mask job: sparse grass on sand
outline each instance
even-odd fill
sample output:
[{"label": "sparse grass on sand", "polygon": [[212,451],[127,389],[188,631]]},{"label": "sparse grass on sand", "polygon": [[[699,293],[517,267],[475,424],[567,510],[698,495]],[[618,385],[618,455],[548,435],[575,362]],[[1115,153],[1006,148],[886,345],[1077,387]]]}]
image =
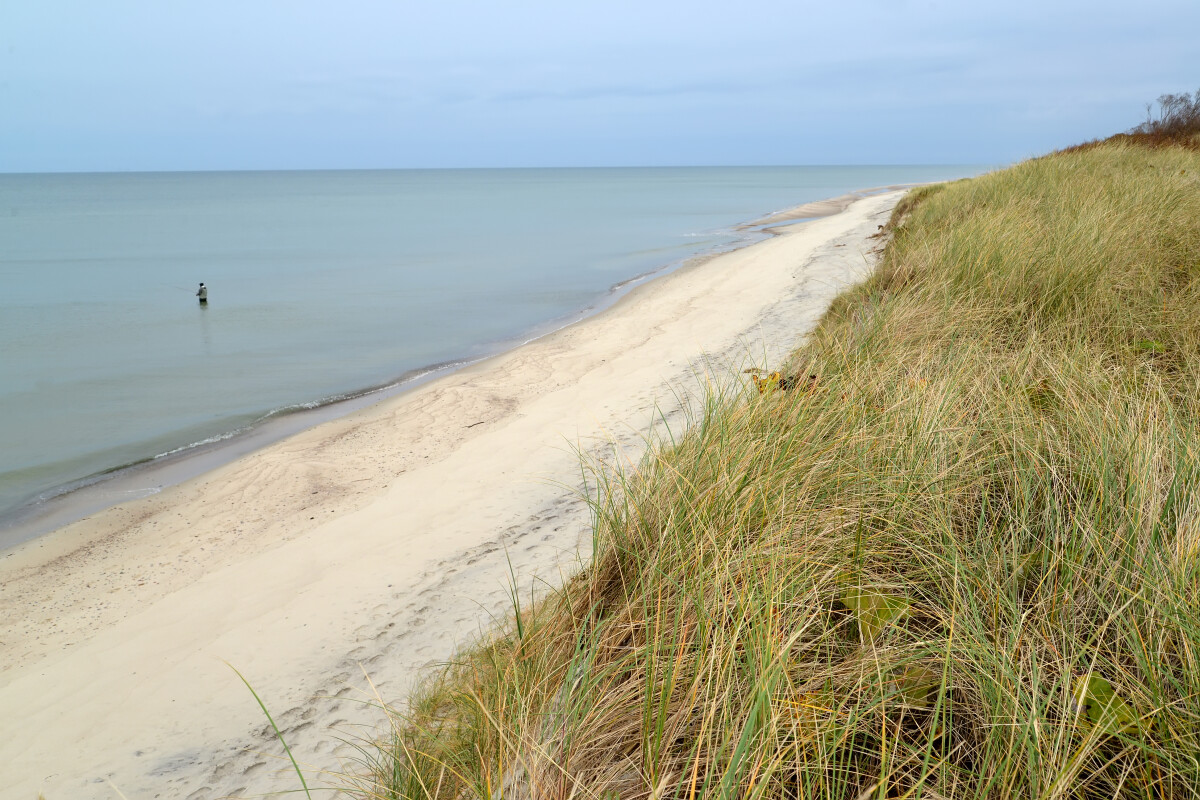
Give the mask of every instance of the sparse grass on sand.
[{"label": "sparse grass on sand", "polygon": [[1200,151],[1181,147],[1145,148],[1125,141],[1055,154],[980,178],[916,190],[897,208],[887,249],[873,278],[839,298],[786,372],[818,378],[782,392],[716,384],[682,439],[653,450],[633,475],[605,473],[595,494],[595,560],[560,591],[518,614],[507,629],[430,679],[371,759],[377,772],[358,781],[362,796],[397,798],[1073,798],[1200,798],[1200,216]]}]

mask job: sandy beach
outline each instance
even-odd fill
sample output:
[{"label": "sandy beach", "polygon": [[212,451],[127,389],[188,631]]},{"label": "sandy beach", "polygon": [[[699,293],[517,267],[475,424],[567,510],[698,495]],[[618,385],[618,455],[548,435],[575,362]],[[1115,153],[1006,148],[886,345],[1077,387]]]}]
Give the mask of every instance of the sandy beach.
[{"label": "sandy beach", "polygon": [[421,668],[444,660],[507,612],[512,569],[524,597],[540,585],[555,584],[587,556],[590,531],[579,454],[634,464],[653,428],[683,429],[686,403],[702,392],[707,370],[725,375],[749,366],[772,367],[797,346],[839,290],[865,276],[874,263],[875,234],[902,193],[892,191],[795,209],[769,222],[829,214],[776,232],[769,240],[691,265],[638,288],[602,314],[343,418],[330,421],[155,495],[106,510],[0,555],[0,798],[219,798],[299,789],[299,783],[254,699],[231,667],[241,672],[269,707],[313,788],[337,782],[335,772],[354,769],[355,748],[341,740],[368,739],[383,721],[375,700],[398,701]]}]

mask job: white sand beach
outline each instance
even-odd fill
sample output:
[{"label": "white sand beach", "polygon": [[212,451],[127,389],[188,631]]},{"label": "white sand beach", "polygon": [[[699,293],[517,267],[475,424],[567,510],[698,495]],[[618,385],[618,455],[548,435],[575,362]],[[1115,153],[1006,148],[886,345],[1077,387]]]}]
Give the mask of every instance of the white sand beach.
[{"label": "white sand beach", "polygon": [[398,702],[420,668],[445,660],[509,610],[510,567],[524,596],[574,569],[590,548],[589,510],[581,498],[580,452],[635,462],[651,426],[684,427],[683,403],[701,393],[706,369],[722,373],[776,365],[796,346],[841,289],[865,276],[874,264],[877,231],[902,193],[895,191],[795,210],[791,218],[832,214],[785,228],[766,241],[696,263],[640,287],[600,315],[340,419],[325,423],[156,495],[111,508],[0,555],[0,798],[66,800],[253,796],[300,787],[259,707],[231,667],[243,673],[273,714],[313,788],[336,782],[335,771],[353,768],[354,748],[338,740],[370,737],[383,720],[373,693]]}]

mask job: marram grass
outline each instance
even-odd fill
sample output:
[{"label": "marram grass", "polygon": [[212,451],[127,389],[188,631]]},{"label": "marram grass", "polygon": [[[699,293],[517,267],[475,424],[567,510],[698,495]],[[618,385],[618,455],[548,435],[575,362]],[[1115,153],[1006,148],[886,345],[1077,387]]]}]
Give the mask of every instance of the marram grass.
[{"label": "marram grass", "polygon": [[786,372],[819,378],[764,395],[727,382],[715,386],[683,438],[652,451],[634,474],[602,472],[594,501],[596,551],[591,565],[497,636],[429,679],[355,788],[362,797],[411,798],[1169,798],[1200,798],[1200,220],[1200,151],[1108,144],[1029,161],[999,173],[916,191],[898,207],[884,256],[873,278],[839,298]]}]

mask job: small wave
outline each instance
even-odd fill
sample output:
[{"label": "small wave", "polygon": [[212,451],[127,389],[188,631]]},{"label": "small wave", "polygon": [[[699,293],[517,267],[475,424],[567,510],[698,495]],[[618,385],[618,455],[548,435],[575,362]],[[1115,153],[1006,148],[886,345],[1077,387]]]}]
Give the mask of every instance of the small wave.
[{"label": "small wave", "polygon": [[[136,469],[153,468],[232,441],[251,434],[269,423],[298,414],[309,413],[340,404],[354,401],[391,391],[400,390],[409,385],[435,375],[463,367],[479,361],[481,357],[473,359],[456,359],[429,365],[408,371],[397,378],[365,389],[326,396],[316,400],[293,404],[271,410],[248,423],[145,457],[123,462],[83,477],[47,488],[30,496],[5,511],[3,515],[20,517],[34,508],[57,501],[66,496],[82,490],[88,490]],[[133,492],[157,493],[162,487],[139,489]]]},{"label": "small wave", "polygon": [[622,281],[612,284],[609,290],[612,293],[620,292],[632,286],[643,282],[672,267],[668,266],[663,268],[643,273]]},{"label": "small wave", "polygon": [[161,459],[207,445],[216,443],[230,439],[248,430],[248,425],[225,433],[208,437],[204,439],[181,446],[158,454],[146,460],[127,465],[125,466],[134,466],[138,464]]}]

